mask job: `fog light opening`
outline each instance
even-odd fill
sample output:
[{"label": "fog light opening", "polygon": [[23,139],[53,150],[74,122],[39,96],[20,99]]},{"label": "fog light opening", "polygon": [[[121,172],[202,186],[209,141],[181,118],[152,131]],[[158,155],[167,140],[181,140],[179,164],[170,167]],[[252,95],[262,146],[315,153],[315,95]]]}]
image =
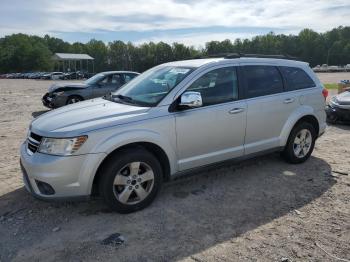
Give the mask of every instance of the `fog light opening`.
[{"label": "fog light opening", "polygon": [[47,183],[41,181],[35,180],[36,183],[39,190],[41,194],[47,195],[51,195],[55,194],[55,191],[52,186]]}]

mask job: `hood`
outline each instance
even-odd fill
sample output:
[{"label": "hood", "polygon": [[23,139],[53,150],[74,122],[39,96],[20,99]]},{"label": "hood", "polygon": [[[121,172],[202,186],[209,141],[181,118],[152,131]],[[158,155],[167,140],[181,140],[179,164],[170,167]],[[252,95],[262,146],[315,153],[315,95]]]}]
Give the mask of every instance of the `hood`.
[{"label": "hood", "polygon": [[350,105],[350,91],[345,91],[347,92],[344,92],[340,94],[335,97],[336,102],[340,105]]},{"label": "hood", "polygon": [[145,119],[150,108],[146,107],[139,107],[112,102],[101,98],[98,98],[77,103],[65,106],[61,108],[50,111],[36,118],[31,124],[31,129],[33,132],[43,136],[52,137],[70,137],[82,134],[92,130],[118,125],[124,124]]},{"label": "hood", "polygon": [[56,83],[50,86],[48,90],[49,94],[50,93],[54,91],[67,91],[73,89],[79,89],[86,88],[88,85],[82,82],[80,83]]}]

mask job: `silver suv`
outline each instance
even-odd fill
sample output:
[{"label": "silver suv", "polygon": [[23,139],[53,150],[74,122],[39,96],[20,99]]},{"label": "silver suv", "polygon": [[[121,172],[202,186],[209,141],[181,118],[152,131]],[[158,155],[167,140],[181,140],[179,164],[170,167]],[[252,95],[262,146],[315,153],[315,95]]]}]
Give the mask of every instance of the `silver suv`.
[{"label": "silver suv", "polygon": [[30,124],[27,138],[21,147],[21,164],[27,189],[36,197],[47,199],[57,199],[88,196],[96,192],[100,194],[111,208],[119,212],[126,213],[141,209],[150,204],[155,197],[163,182],[192,169],[235,158],[246,158],[261,153],[274,150],[281,151],[285,159],[291,163],[301,163],[308,159],[313,150],[315,141],[325,130],[325,93],[320,82],[307,63],[281,59],[261,58],[213,58],[172,62],[157,66],[143,73],[109,96],[66,106],[41,115]]}]

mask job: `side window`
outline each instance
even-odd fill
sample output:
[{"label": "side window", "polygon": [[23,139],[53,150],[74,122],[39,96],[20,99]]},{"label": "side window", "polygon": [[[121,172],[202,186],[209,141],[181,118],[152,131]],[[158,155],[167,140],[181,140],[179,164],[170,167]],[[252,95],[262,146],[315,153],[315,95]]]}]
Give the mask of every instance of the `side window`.
[{"label": "side window", "polygon": [[268,95],[283,92],[283,83],[281,75],[277,68],[274,66],[253,65],[255,66],[243,66],[244,76],[246,83],[246,98],[250,98]]},{"label": "side window", "polygon": [[124,75],[125,81],[125,83],[129,82],[131,80],[138,75],[132,74],[126,74]]},{"label": "side window", "polygon": [[238,98],[238,85],[236,69],[235,67],[226,67],[211,71],[205,74],[195,81],[186,91],[193,91],[200,92],[202,97],[203,105],[204,106],[222,103],[237,100]]},{"label": "side window", "polygon": [[125,83],[127,83],[133,78],[129,77],[131,76],[126,74],[124,75]]},{"label": "side window", "polygon": [[121,84],[121,75],[119,74],[115,74],[111,76],[111,83],[114,85],[120,86]]},{"label": "side window", "polygon": [[280,68],[285,78],[287,86],[287,90],[289,91],[307,88],[314,87],[316,86],[314,82],[305,71],[300,68],[292,67],[288,67],[282,66]]},{"label": "side window", "polygon": [[107,76],[101,80],[100,81],[99,83],[103,85],[105,85],[109,83],[110,81],[110,76]]}]

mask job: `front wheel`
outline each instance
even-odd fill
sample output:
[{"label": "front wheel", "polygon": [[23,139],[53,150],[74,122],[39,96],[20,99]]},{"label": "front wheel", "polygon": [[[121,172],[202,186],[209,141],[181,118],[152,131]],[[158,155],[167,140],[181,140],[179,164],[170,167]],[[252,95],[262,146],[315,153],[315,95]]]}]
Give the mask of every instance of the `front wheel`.
[{"label": "front wheel", "polygon": [[316,132],[314,127],[310,123],[304,122],[293,128],[291,132],[284,150],[283,153],[284,158],[289,162],[295,164],[305,162],[310,156],[314,148],[316,137]]},{"label": "front wheel", "polygon": [[328,113],[327,111],[327,117],[326,119],[327,123],[332,124],[336,124],[338,121],[339,120],[337,114],[334,112],[330,112]]},{"label": "front wheel", "polygon": [[81,97],[77,96],[72,96],[68,97],[66,104],[69,105],[67,104],[71,104],[79,102],[83,100]]},{"label": "front wheel", "polygon": [[111,209],[121,213],[130,213],[144,208],[150,204],[156,196],[162,184],[162,169],[160,163],[154,155],[147,151],[141,148],[121,150],[119,153],[109,159],[101,169],[101,175],[102,177],[99,186],[99,190],[106,203]]}]

